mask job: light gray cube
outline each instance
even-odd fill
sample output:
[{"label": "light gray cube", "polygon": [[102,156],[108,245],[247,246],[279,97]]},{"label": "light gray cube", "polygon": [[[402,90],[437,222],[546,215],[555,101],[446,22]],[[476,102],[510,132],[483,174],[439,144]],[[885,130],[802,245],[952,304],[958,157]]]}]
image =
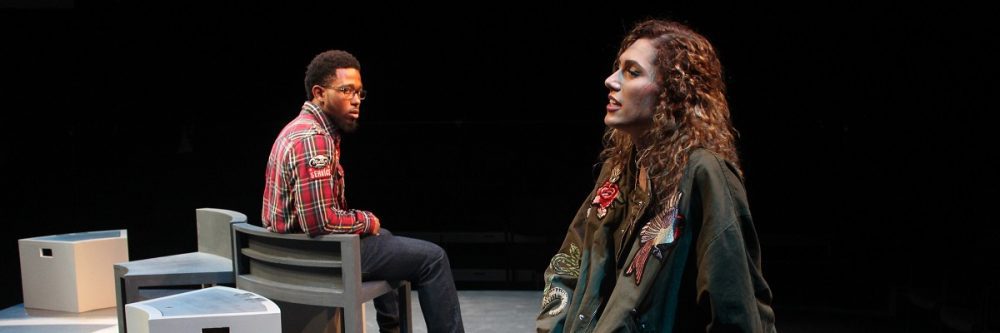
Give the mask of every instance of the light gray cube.
[{"label": "light gray cube", "polygon": [[113,264],[128,260],[127,230],[106,230],[27,238],[18,240],[24,307],[69,312],[82,312],[116,306]]}]

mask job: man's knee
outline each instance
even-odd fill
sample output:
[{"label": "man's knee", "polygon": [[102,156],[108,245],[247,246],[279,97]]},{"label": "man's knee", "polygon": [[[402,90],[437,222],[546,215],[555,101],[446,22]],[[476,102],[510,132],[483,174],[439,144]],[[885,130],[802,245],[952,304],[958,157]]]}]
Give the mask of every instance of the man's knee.
[{"label": "man's knee", "polygon": [[440,246],[431,242],[430,245],[427,256],[430,261],[435,264],[441,264],[448,265],[449,260],[446,251]]}]

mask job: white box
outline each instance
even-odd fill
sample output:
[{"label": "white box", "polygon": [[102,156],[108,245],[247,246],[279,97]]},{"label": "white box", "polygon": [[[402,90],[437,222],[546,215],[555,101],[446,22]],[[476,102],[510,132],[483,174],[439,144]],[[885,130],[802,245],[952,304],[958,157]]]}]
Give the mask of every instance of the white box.
[{"label": "white box", "polygon": [[281,314],[277,304],[259,295],[243,290],[220,286],[213,287],[155,299],[132,303],[125,305],[126,324],[128,333],[192,333],[215,332],[242,333],[281,333]]},{"label": "white box", "polygon": [[128,261],[127,230],[106,230],[27,238],[18,240],[24,307],[69,312],[82,312],[116,306],[115,296],[114,263]]}]

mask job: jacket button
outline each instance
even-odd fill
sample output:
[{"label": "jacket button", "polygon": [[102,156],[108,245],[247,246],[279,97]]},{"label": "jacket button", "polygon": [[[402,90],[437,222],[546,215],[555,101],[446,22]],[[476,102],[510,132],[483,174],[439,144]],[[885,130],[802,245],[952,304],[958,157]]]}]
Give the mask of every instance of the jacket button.
[{"label": "jacket button", "polygon": [[578,318],[580,319],[578,320],[582,320],[581,321],[585,319],[585,316],[581,314],[580,314]]},{"label": "jacket button", "polygon": [[636,308],[632,308],[634,309],[631,309],[631,313],[634,315],[638,313],[637,309]]}]

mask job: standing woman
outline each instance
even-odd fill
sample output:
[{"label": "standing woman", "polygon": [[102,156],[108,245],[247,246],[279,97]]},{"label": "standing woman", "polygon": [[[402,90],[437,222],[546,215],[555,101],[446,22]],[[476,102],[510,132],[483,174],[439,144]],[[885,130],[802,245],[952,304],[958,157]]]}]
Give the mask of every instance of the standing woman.
[{"label": "standing woman", "polygon": [[623,40],[613,72],[604,83],[609,88],[603,166],[592,193],[587,197],[571,224],[560,251],[552,259],[545,275],[546,285],[536,326],[539,332],[775,332],[771,290],[762,275],[759,245],[747,201],[726,98],[721,66],[713,46],[703,37],[680,23],[652,20],[637,24]]}]

